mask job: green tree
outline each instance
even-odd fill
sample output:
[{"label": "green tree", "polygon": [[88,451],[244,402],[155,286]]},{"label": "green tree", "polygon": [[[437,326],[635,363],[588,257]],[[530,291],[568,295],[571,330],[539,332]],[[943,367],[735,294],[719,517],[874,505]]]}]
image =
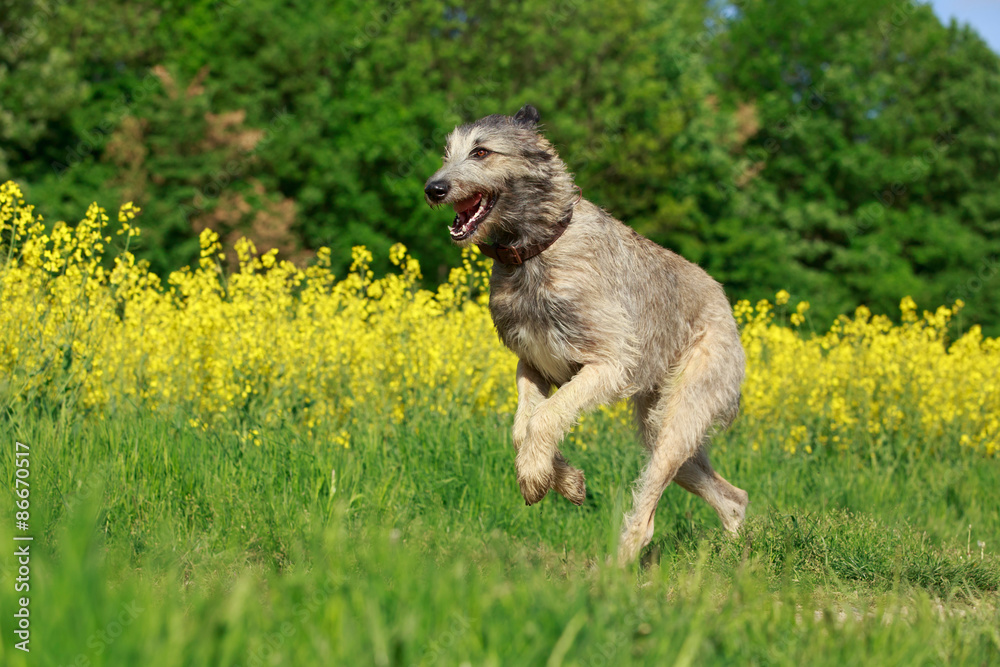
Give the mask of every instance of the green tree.
[{"label": "green tree", "polygon": [[[966,317],[996,324],[1000,319],[1000,304],[969,279],[995,265],[1000,248],[1000,192],[997,188],[1000,127],[1000,61],[972,30],[942,26],[928,6],[900,0],[845,3],[828,0],[747,0],[733,10],[733,18],[711,52],[713,69],[729,104],[751,101],[759,111],[761,129],[746,145],[746,153],[758,155],[759,171],[739,191],[754,222],[783,234],[797,294],[820,303],[822,315],[842,312],[863,301],[877,310],[894,312],[901,296],[909,293],[927,308],[960,297],[968,303]],[[762,280],[770,290],[777,286],[767,273]]]},{"label": "green tree", "polygon": [[[650,1],[611,6],[574,0],[522,3],[517,9],[495,2],[476,2],[451,10],[435,2],[301,2],[290,8],[264,0],[229,0],[180,6],[150,2],[127,3],[129,11],[88,3],[62,8],[49,19],[50,43],[73,45],[66,67],[81,84],[66,128],[56,110],[44,120],[49,130],[31,138],[17,173],[60,216],[75,216],[82,195],[91,198],[108,191],[146,206],[146,254],[161,270],[191,256],[193,232],[200,226],[219,226],[252,233],[259,214],[290,202],[280,225],[299,241],[287,247],[330,245],[343,267],[351,245],[364,243],[384,257],[393,241],[406,242],[436,277],[455,257],[440,211],[432,212],[422,204],[422,181],[436,168],[446,133],[455,125],[493,112],[512,112],[528,100],[541,109],[551,135],[590,197],[639,228],[657,229],[656,220],[671,231],[659,239],[695,248],[703,216],[696,173],[721,175],[730,169],[728,114],[712,103],[714,84],[703,66],[675,67],[686,32],[699,25],[705,12],[700,2],[682,2],[668,9]],[[266,132],[248,151],[245,142],[211,142],[212,124],[239,111],[243,133]],[[66,146],[92,135],[87,155],[65,160]],[[99,47],[123,34],[145,38],[127,39],[106,54]],[[41,51],[17,63],[26,73],[34,67]],[[54,175],[43,166],[54,161],[65,166]],[[145,16],[143,25],[132,25],[128,16]],[[276,116],[285,119],[280,129],[271,127]],[[241,167],[232,175],[227,166],[236,161]]]},{"label": "green tree", "polygon": [[655,3],[643,0],[614,5],[576,0],[511,4],[482,0],[455,7],[425,0],[376,2],[303,0],[291,6],[267,0],[126,1],[69,0],[44,6],[0,1],[0,177],[20,180],[48,219],[75,219],[95,197],[109,207],[131,198],[145,209],[140,254],[163,272],[195,257],[197,232],[210,226],[228,239],[244,233],[299,260],[321,245],[332,246],[335,269],[345,269],[352,245],[367,244],[384,263],[390,244],[402,240],[422,262],[430,282],[456,261],[443,214],[422,204],[422,183],[436,169],[447,132],[457,124],[531,103],[541,109],[543,125],[590,198],[636,229],[704,266],[737,297],[761,298],[784,288],[811,302],[821,322],[862,302],[890,313],[905,293],[927,307],[962,297],[968,304],[965,318],[1000,325],[1000,302],[989,298],[998,284],[1000,77],[997,58],[971,30],[941,25],[927,7],[900,0],[842,3],[826,0]]}]

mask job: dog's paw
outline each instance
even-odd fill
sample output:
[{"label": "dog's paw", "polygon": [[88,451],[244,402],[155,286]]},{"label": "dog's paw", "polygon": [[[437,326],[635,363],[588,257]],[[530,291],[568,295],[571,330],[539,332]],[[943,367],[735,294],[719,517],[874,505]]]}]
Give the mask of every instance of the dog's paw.
[{"label": "dog's paw", "polygon": [[518,476],[518,482],[521,493],[527,505],[532,505],[543,499],[553,484],[553,473],[551,470],[543,474],[528,476]]},{"label": "dog's paw", "polygon": [[644,548],[651,542],[654,535],[654,518],[652,514],[647,518],[626,517],[622,533],[620,538],[618,556],[620,565],[625,566],[637,559]]},{"label": "dog's paw", "polygon": [[577,506],[582,505],[586,498],[586,489],[585,480],[583,472],[568,465],[562,467],[556,466],[553,488],[568,500]]},{"label": "dog's paw", "polygon": [[637,535],[627,533],[622,535],[619,545],[618,552],[618,566],[625,567],[636,561],[643,547],[645,546],[641,537]]}]

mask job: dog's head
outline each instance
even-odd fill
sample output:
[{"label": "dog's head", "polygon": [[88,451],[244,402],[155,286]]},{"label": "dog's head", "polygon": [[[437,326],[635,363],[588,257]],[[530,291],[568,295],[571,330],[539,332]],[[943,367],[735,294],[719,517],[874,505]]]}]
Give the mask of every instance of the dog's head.
[{"label": "dog's head", "polygon": [[449,231],[454,242],[462,246],[480,242],[499,233],[516,238],[524,225],[545,225],[550,216],[554,221],[566,212],[566,200],[572,200],[572,180],[551,144],[538,131],[539,113],[532,105],[525,105],[513,116],[495,114],[456,128],[448,137],[442,166],[425,184],[425,198],[430,205],[452,205],[456,214]]}]

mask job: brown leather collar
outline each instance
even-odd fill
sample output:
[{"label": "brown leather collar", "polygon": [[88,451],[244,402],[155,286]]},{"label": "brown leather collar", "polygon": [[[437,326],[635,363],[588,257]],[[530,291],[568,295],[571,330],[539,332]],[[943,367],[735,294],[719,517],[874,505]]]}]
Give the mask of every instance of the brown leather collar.
[{"label": "brown leather collar", "polygon": [[566,215],[557,222],[554,235],[547,241],[522,247],[501,245],[496,243],[491,244],[481,243],[477,244],[481,252],[494,260],[506,265],[521,265],[527,260],[540,254],[559,239],[569,225],[576,205],[582,198],[582,191]]}]

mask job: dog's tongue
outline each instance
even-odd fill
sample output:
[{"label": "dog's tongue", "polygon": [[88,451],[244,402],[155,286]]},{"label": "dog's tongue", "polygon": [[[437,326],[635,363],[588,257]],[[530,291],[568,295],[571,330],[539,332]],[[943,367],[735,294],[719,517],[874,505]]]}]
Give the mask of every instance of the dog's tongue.
[{"label": "dog's tongue", "polygon": [[462,213],[471,209],[478,204],[482,197],[482,194],[477,194],[467,199],[453,204],[454,209],[456,213]]}]

